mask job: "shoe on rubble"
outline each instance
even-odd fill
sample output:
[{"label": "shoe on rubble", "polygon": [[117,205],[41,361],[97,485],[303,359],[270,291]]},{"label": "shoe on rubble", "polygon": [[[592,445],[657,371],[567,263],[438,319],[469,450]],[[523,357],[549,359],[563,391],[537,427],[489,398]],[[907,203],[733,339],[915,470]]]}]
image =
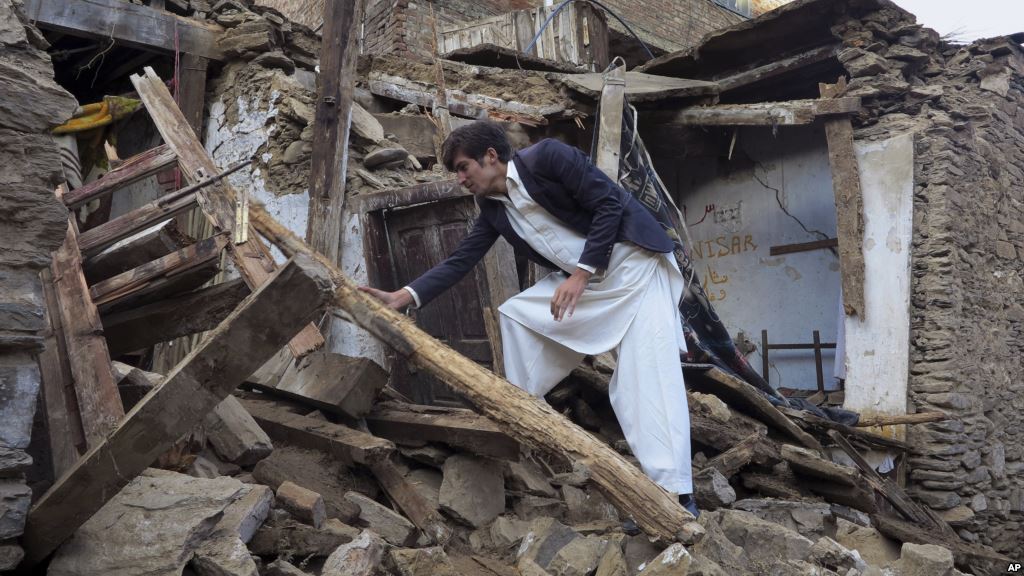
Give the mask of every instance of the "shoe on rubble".
[{"label": "shoe on rubble", "polygon": [[692,494],[679,494],[679,503],[696,518],[699,518],[700,513],[695,500]]}]

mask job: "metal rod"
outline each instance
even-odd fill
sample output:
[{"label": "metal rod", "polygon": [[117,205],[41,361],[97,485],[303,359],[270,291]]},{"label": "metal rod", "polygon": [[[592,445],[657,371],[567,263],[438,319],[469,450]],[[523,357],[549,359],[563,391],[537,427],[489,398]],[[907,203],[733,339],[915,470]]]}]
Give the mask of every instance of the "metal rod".
[{"label": "metal rod", "polygon": [[156,203],[160,206],[168,204],[208,186],[241,169],[242,168],[251,164],[253,160],[249,160],[240,162],[213,176],[165,195],[157,199]]},{"label": "metal rod", "polygon": [[816,372],[817,384],[818,391],[823,394],[825,393],[824,385],[821,347],[820,337],[820,333],[817,329],[813,331],[814,348]]}]

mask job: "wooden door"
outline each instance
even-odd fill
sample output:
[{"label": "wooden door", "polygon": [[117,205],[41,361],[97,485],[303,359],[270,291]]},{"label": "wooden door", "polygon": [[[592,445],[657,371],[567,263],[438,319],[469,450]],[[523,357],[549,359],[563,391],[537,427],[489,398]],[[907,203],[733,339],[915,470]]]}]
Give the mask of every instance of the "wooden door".
[{"label": "wooden door", "polygon": [[[468,232],[477,213],[472,198],[462,197],[416,206],[386,211],[384,217],[396,288],[404,286],[446,258]],[[482,301],[481,294],[489,294],[482,267],[478,266],[453,288],[442,294],[422,309],[411,312],[418,326],[472,360],[491,368],[493,360],[482,308],[490,303]],[[393,364],[392,385],[415,402],[427,404],[462,404],[460,398],[439,381],[401,360]]]}]

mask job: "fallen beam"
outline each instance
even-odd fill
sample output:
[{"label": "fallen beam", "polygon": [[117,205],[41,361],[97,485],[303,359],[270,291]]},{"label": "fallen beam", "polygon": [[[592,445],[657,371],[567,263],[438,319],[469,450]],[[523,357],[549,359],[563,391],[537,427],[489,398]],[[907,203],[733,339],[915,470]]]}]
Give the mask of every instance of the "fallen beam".
[{"label": "fallen beam", "polygon": [[191,353],[168,374],[165,380],[137,404],[110,435],[92,448],[40,498],[30,511],[22,543],[26,549],[26,561],[31,565],[42,561],[123,487],[196,425],[238,385],[316,316],[330,299],[333,284],[317,264],[300,254],[283,266],[273,277],[250,296]]},{"label": "fallen beam", "polygon": [[167,221],[154,230],[143,232],[136,236],[127,238],[113,245],[106,250],[84,260],[83,265],[86,280],[91,285],[137,267],[194,243],[194,239],[178,230],[176,221],[172,219]]},{"label": "fallen beam", "polygon": [[662,541],[681,541],[688,544],[698,541],[706,532],[674,497],[657,485],[610,447],[569,421],[549,406],[436,340],[416,326],[411,319],[385,307],[381,302],[360,291],[352,281],[271,217],[261,205],[254,203],[250,207],[251,221],[261,234],[288,254],[310,254],[332,270],[332,275],[339,287],[335,293],[334,305],[349,313],[355,322],[408,358],[416,365],[442,380],[502,427],[507,434],[538,449],[554,451],[586,468],[595,484],[622,513],[632,517],[647,534]]},{"label": "fallen beam", "polygon": [[750,436],[707,461],[704,469],[715,468],[726,478],[730,478],[751,463],[757,463],[763,465],[775,464],[780,458],[778,445],[759,434],[751,434]]},{"label": "fallen beam", "polygon": [[690,107],[674,112],[659,111],[641,114],[644,120],[673,125],[712,126],[781,126],[808,125],[821,118],[854,114],[861,109],[861,101],[857,96],[832,99],[799,100],[779,102],[762,102],[750,104],[725,104]]},{"label": "fallen beam", "polygon": [[154,175],[174,165],[177,159],[173,151],[165,145],[161,145],[129,158],[119,166],[108,172],[98,179],[74,190],[64,195],[63,200],[68,209],[75,209],[92,200],[101,198],[120,188]]},{"label": "fallen beam", "polygon": [[872,427],[911,424],[917,424],[944,421],[953,419],[953,417],[943,412],[923,412],[918,413],[899,415],[886,415],[882,414],[876,415],[861,416],[855,426],[858,427]]},{"label": "fallen beam", "polygon": [[79,241],[81,252],[88,257],[96,254],[117,242],[141,231],[155,224],[188,211],[196,204],[196,197],[194,193],[167,203],[156,201],[148,203],[142,206],[83,233]]},{"label": "fallen beam", "polygon": [[107,41],[112,40],[123,45],[171,54],[178,48],[182,52],[216,60],[223,60],[224,56],[216,41],[223,33],[223,28],[216,24],[183,17],[161,10],[120,0],[24,0],[24,12],[28,19],[42,28],[77,36]]},{"label": "fallen beam", "polygon": [[195,334],[213,329],[251,292],[240,278],[163,300],[135,308],[101,316],[104,334],[112,357],[128,352],[145,348],[180,337]]},{"label": "fallen beam", "polygon": [[358,430],[326,421],[292,413],[268,401],[245,398],[240,401],[257,422],[274,440],[300,447],[320,451],[348,465],[357,464],[367,465],[385,458],[394,451],[395,447],[393,443]]},{"label": "fallen beam", "polygon": [[416,526],[435,544],[443,545],[448,542],[452,532],[436,507],[431,505],[405,478],[395,464],[390,459],[384,459],[371,464],[370,468],[378,482],[387,494]]},{"label": "fallen beam", "polygon": [[479,455],[508,460],[517,460],[520,450],[520,444],[504,432],[490,420],[472,411],[467,409],[381,403],[370,413],[365,416],[367,425],[374,434],[401,443],[442,442],[456,448],[469,451]]},{"label": "fallen beam", "polygon": [[[178,165],[190,182],[200,182],[217,174],[221,171],[204,147],[163,82],[150,67],[145,67],[145,75],[132,75],[131,80],[157,129],[168,146],[178,156]],[[247,237],[242,243],[229,243],[229,254],[248,286],[253,289],[264,283],[276,268],[273,257],[250,225],[243,224],[236,229],[236,200],[240,197],[228,182],[221,180],[196,193],[198,202],[216,232],[236,232]],[[288,345],[297,358],[324,345],[324,339],[314,324],[309,324]]]},{"label": "fallen beam", "polygon": [[820,47],[786,58],[782,59],[748,70],[715,79],[722,93],[744,88],[763,81],[778,77],[827,60],[834,58],[838,49],[837,45],[829,45]]}]

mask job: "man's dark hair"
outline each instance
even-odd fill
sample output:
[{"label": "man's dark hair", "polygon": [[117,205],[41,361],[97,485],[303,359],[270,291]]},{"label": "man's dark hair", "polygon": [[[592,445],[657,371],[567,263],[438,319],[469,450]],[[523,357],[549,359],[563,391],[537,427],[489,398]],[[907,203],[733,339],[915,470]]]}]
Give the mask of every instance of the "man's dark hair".
[{"label": "man's dark hair", "polygon": [[442,161],[447,170],[454,171],[454,158],[459,151],[466,156],[480,162],[489,148],[493,148],[497,153],[498,159],[504,163],[508,163],[512,155],[512,149],[504,129],[495,122],[487,120],[480,120],[458,128],[452,131],[443,144],[442,151]]}]

